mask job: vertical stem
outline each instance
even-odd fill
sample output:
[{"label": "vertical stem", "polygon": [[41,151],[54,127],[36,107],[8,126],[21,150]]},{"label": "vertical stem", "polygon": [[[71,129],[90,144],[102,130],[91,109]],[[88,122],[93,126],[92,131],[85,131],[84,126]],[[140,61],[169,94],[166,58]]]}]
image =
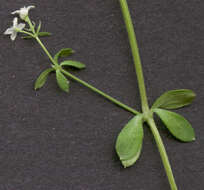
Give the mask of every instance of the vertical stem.
[{"label": "vertical stem", "polygon": [[164,167],[169,181],[170,187],[171,185],[171,190],[177,190],[177,186],[175,182],[175,181],[171,167],[166,151],[160,135],[157,128],[155,123],[153,119],[151,118],[152,119],[148,119],[148,121],[147,121],[149,125],[155,139],[157,146],[159,150],[160,154],[163,164]]},{"label": "vertical stem", "polygon": [[136,37],[133,25],[128,7],[127,2],[126,0],[120,0],[120,3],[123,15],[127,30],[131,48],[134,61],[138,82],[140,93],[141,100],[142,104],[142,108],[143,112],[148,112],[149,110],[148,102],[146,94],[146,90],[144,80],[143,72],[140,58],[139,51],[136,39]]},{"label": "vertical stem", "polygon": [[148,113],[149,111],[149,107],[146,92],[142,67],[136,37],[133,25],[128,6],[126,0],[120,0],[120,3],[123,15],[127,30],[130,44],[134,61],[138,82],[140,93],[141,100],[142,104],[142,109],[143,113],[148,115],[147,117],[147,121],[150,127],[153,134],[160,153],[161,158],[168,178],[170,185],[172,190],[177,190],[177,188],[172,171],[168,158],[164,145],[161,138],[154,121],[152,116],[150,117]]},{"label": "vertical stem", "polygon": [[34,35],[36,34],[35,31],[35,29],[28,15],[25,19],[25,20],[28,24],[30,27],[30,28]]}]

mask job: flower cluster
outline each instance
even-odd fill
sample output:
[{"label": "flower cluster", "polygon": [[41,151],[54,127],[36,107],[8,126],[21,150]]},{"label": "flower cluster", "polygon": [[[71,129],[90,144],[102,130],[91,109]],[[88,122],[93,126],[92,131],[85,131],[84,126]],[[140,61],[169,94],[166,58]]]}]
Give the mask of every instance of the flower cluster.
[{"label": "flower cluster", "polygon": [[20,18],[23,20],[25,20],[28,15],[30,9],[36,8],[34,7],[36,6],[31,6],[25,7],[25,6],[19,10],[17,10],[11,13],[12,14],[19,14]]},{"label": "flower cluster", "polygon": [[[17,33],[21,31],[25,28],[25,24],[23,23],[19,23],[18,25],[18,19],[16,16],[13,20],[13,25],[4,32],[5,35],[10,35],[11,40],[14,41],[16,39],[17,35]],[[34,6],[27,6],[29,7],[24,7],[19,10],[17,10],[11,13],[12,14],[18,14],[20,18],[24,21],[26,21],[27,16],[28,18],[29,10],[36,7]]]}]

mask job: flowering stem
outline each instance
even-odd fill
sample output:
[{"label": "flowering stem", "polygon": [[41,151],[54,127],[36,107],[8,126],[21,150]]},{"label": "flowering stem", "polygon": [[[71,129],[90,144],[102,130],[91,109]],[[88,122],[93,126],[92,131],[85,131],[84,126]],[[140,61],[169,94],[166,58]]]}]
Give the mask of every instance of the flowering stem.
[{"label": "flowering stem", "polygon": [[[32,35],[36,40],[42,48],[49,58],[51,62],[55,65],[57,65],[57,63],[56,63],[51,55],[47,49],[39,38],[37,32],[36,34],[35,29],[28,15],[25,19],[25,20],[28,24],[29,25],[31,30],[33,33],[33,35]],[[25,31],[24,32],[25,34]]]},{"label": "flowering stem", "polygon": [[57,63],[56,63],[51,55],[47,49],[37,35],[35,38],[44,51],[47,55],[51,61],[54,65],[57,65]]},{"label": "flowering stem", "polygon": [[96,88],[93,86],[82,80],[68,72],[63,69],[61,71],[67,76],[83,85],[87,87],[93,91],[99,94],[112,102],[117,105],[130,112],[136,115],[137,114],[139,114],[139,112],[132,108],[126,105],[112,97]]},{"label": "flowering stem", "polygon": [[172,190],[177,190],[177,188],[172,171],[166,151],[163,143],[153,118],[153,114],[150,113],[147,98],[146,91],[143,74],[141,62],[135,33],[134,28],[126,0],[120,0],[120,3],[123,15],[127,30],[130,44],[134,61],[138,82],[140,94],[142,105],[142,110],[146,121],[149,125],[154,137],[157,144],[164,167],[170,184]]},{"label": "flowering stem", "polygon": [[35,29],[29,17],[30,16],[26,16],[25,20],[28,24],[30,27],[30,28],[34,35],[36,34]]},{"label": "flowering stem", "polygon": [[31,33],[23,30],[15,29],[16,31],[21,33],[26,34],[34,38],[35,36]]},{"label": "flowering stem", "polygon": [[[117,105],[130,112],[134,114],[134,115],[139,114],[139,112],[132,108],[126,105],[112,97],[98,89],[84,81],[75,76],[61,68],[60,70],[67,76],[78,82],[83,85],[87,87],[93,91],[99,94],[112,102]],[[26,20],[28,23],[33,33],[33,34],[23,31],[21,32],[30,35],[36,39],[36,40],[42,48],[47,55],[51,61],[55,66],[58,66],[58,62],[57,64],[55,60],[54,60],[52,56],[44,45],[40,39],[37,35],[35,31],[31,21],[30,20],[28,16],[26,19]]]}]

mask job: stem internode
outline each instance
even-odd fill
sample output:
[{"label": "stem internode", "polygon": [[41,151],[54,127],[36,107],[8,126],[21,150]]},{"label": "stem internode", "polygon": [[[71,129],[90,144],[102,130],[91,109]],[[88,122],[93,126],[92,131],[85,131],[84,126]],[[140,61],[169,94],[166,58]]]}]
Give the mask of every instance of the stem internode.
[{"label": "stem internode", "polygon": [[165,148],[153,118],[153,114],[151,112],[149,108],[146,92],[142,67],[140,56],[135,33],[134,28],[126,0],[120,0],[120,3],[124,19],[125,22],[131,48],[135,66],[138,83],[140,94],[142,105],[142,109],[145,120],[149,125],[154,137],[157,144],[164,167],[170,184],[172,190],[177,190],[177,186],[176,185],[171,167],[168,158]]}]

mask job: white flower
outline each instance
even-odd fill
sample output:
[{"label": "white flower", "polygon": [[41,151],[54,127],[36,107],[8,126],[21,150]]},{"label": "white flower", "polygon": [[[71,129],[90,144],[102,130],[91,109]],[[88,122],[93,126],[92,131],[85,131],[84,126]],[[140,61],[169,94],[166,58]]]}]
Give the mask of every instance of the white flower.
[{"label": "white flower", "polygon": [[25,7],[25,6],[19,10],[17,10],[11,13],[12,14],[19,14],[19,15],[22,20],[26,20],[25,19],[28,15],[30,9],[35,8],[35,6],[31,6]]},{"label": "white flower", "polygon": [[13,26],[7,29],[4,33],[6,35],[10,35],[11,40],[14,41],[17,35],[18,31],[18,30],[22,30],[25,26],[25,24],[23,23],[18,24],[18,19],[16,16],[13,20]]}]

